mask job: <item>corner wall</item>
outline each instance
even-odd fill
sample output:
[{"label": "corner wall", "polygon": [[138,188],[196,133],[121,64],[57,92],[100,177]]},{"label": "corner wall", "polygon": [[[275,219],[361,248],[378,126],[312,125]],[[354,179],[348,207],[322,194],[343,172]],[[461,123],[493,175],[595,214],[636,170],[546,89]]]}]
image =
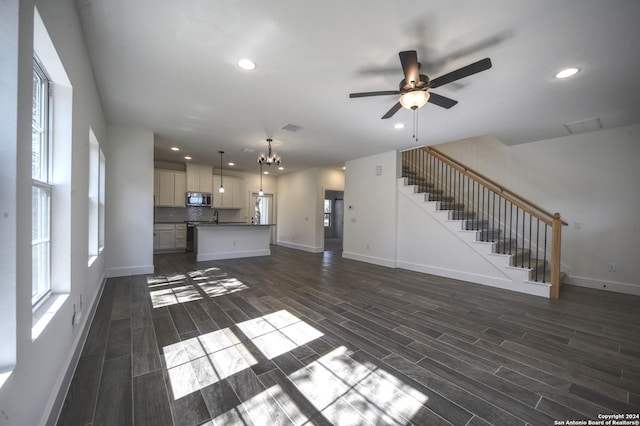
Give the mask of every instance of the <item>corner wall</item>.
[{"label": "corner wall", "polygon": [[278,207],[277,218],[277,244],[283,246],[311,252],[323,252],[323,244],[324,229],[323,225],[324,211],[324,189],[330,189],[341,190],[344,186],[344,175],[341,171],[318,168],[313,168],[277,177],[277,203]]},{"label": "corner wall", "polygon": [[347,162],[345,174],[343,257],[390,267],[396,267],[397,229],[397,172],[400,159],[399,154],[393,151]]},{"label": "corner wall", "polygon": [[106,227],[108,231],[105,236],[106,268],[107,277],[123,276],[153,273],[153,216],[154,212],[153,151],[154,134],[148,131],[117,126],[109,126],[107,130],[109,145],[106,169]]}]

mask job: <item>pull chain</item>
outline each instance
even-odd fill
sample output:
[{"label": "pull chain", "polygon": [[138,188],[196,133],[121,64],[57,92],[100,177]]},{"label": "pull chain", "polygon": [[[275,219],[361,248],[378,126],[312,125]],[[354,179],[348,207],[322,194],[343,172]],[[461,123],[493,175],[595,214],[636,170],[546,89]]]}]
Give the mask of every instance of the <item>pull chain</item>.
[{"label": "pull chain", "polygon": [[418,142],[418,114],[417,108],[413,108],[413,137],[416,142]]}]

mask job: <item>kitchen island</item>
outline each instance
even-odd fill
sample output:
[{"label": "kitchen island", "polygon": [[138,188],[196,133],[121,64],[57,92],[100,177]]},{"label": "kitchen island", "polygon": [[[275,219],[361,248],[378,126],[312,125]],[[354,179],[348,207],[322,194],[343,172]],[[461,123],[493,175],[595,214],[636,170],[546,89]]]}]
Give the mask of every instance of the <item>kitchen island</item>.
[{"label": "kitchen island", "polygon": [[197,261],[217,260],[261,256],[267,256],[271,254],[270,247],[270,243],[271,225],[260,225],[241,223],[208,223],[195,225],[195,248]]}]

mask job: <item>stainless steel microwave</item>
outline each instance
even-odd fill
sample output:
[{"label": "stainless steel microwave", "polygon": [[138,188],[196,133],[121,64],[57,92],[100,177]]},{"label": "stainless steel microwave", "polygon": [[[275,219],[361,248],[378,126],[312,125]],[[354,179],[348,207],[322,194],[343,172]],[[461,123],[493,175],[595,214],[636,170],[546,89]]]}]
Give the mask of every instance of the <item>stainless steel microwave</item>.
[{"label": "stainless steel microwave", "polygon": [[186,206],[197,206],[210,207],[211,205],[212,197],[211,193],[193,192],[186,192]]}]

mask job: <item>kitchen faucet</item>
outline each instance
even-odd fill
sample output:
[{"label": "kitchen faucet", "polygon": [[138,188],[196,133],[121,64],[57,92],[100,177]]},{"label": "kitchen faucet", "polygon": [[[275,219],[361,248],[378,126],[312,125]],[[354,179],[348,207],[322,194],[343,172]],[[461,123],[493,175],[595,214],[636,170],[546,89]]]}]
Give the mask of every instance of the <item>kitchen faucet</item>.
[{"label": "kitchen faucet", "polygon": [[215,210],[213,214],[213,220],[215,224],[218,224],[219,223],[218,214],[219,214],[218,210]]}]

